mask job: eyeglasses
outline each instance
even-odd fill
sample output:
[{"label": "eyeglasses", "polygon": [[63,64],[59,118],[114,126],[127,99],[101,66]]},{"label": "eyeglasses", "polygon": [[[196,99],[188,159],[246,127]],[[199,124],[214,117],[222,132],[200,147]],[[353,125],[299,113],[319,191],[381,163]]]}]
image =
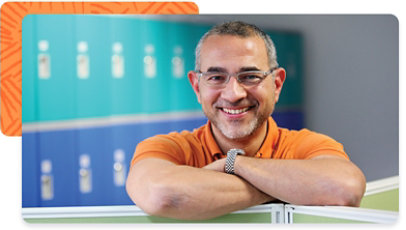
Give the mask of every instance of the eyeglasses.
[{"label": "eyeglasses", "polygon": [[235,76],[238,82],[244,86],[247,87],[255,86],[259,84],[269,75],[279,67],[275,67],[267,71],[245,71],[233,74],[229,73],[221,72],[199,72],[201,71],[196,72],[200,83],[200,81],[207,86],[213,88],[224,88],[230,80],[231,76]]}]

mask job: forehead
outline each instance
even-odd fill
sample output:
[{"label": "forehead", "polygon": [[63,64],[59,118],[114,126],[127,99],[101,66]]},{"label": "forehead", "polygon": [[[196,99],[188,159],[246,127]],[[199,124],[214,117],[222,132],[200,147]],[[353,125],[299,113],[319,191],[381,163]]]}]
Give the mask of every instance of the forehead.
[{"label": "forehead", "polygon": [[257,36],[245,37],[245,38],[229,35],[212,35],[205,40],[202,45],[200,57],[201,67],[203,71],[213,66],[225,68],[229,70],[242,68],[246,66],[255,66],[259,69],[267,68],[268,64],[268,60],[265,43],[261,38]]}]

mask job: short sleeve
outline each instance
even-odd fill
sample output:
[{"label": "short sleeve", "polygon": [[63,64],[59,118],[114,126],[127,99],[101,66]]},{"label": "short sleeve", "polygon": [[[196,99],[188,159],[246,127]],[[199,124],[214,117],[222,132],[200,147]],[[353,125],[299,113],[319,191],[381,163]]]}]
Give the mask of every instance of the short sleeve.
[{"label": "short sleeve", "polygon": [[176,139],[168,135],[159,135],[146,139],[138,144],[135,151],[133,158],[131,162],[131,167],[137,162],[143,159],[150,158],[157,158],[167,160],[176,164],[184,164],[185,158],[182,149],[177,142]]},{"label": "short sleeve", "polygon": [[297,133],[297,141],[295,154],[298,158],[303,159],[310,159],[317,156],[324,155],[333,155],[342,157],[349,160],[349,156],[345,153],[343,145],[330,137],[326,135],[315,132],[310,131],[305,128]]}]

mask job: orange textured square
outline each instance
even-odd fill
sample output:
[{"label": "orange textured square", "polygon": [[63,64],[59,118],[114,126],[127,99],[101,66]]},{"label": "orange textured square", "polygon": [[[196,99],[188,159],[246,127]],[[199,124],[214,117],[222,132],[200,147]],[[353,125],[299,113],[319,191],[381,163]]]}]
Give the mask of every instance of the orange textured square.
[{"label": "orange textured square", "polygon": [[22,59],[21,48],[22,34],[21,36],[22,21],[24,17],[29,14],[36,14],[40,13],[45,14],[198,14],[198,8],[196,4],[192,2],[6,2],[1,6],[0,37],[0,99],[0,123],[3,134],[9,136],[21,136],[22,118],[21,112],[22,108],[21,95],[22,91],[21,89],[22,75],[21,63]]}]

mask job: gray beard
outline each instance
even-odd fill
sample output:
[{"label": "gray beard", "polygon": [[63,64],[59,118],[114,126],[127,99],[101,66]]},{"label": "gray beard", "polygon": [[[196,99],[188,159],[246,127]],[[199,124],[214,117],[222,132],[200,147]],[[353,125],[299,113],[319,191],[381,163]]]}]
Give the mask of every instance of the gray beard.
[{"label": "gray beard", "polygon": [[250,121],[247,129],[243,129],[238,127],[239,125],[239,121],[235,121],[232,129],[228,128],[224,123],[219,123],[215,120],[211,120],[212,124],[219,129],[222,134],[226,137],[233,140],[238,139],[244,138],[251,135],[252,134],[267,120],[267,116],[263,116],[259,115],[255,119]]}]

